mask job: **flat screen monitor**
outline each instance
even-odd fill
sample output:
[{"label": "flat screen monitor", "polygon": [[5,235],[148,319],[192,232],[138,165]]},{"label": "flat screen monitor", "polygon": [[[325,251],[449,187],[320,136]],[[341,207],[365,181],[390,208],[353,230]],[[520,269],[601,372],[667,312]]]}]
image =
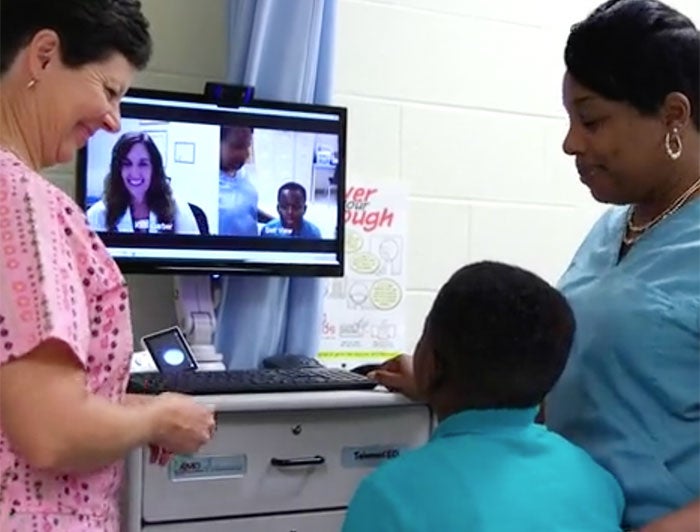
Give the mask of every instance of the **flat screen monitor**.
[{"label": "flat screen monitor", "polygon": [[114,133],[99,130],[78,153],[77,200],[86,211],[89,224],[106,245],[109,252],[125,273],[243,273],[286,276],[343,276],[346,109],[338,107],[259,101],[240,107],[221,107],[199,95],[132,89],[121,104],[121,131]]}]

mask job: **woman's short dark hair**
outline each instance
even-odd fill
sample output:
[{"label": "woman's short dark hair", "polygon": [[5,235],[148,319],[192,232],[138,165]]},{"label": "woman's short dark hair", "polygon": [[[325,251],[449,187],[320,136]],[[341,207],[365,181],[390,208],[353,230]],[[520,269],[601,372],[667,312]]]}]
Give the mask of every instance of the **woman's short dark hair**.
[{"label": "woman's short dark hair", "polygon": [[567,361],[575,330],[575,322],[572,310],[562,294],[537,275],[517,267],[495,262],[479,262],[464,267],[457,271],[440,290],[427,318],[425,329],[426,346],[432,350],[441,371],[434,387],[445,386],[465,408],[485,409],[494,408],[524,408],[538,405],[560,377]]},{"label": "woman's short dark hair", "polygon": [[78,67],[88,63],[104,60],[115,52],[119,52],[137,69],[143,69],[150,59],[152,48],[148,22],[142,12],[140,0],[1,0],[0,5],[0,75],[9,69],[20,50],[29,43],[35,34],[42,29],[53,29],[60,36],[62,61],[69,67]]},{"label": "woman's short dark hair", "polygon": [[565,61],[568,72],[581,84],[610,100],[628,103],[646,116],[659,111],[667,95],[672,92],[681,92],[690,100],[691,118],[696,128],[700,130],[700,35],[697,28],[689,18],[658,0],[609,0],[600,6],[585,19],[572,27],[565,50]]},{"label": "woman's short dark hair", "polygon": [[162,156],[156,145],[148,134],[140,132],[130,132],[122,135],[113,147],[109,173],[106,177],[103,198],[106,208],[106,225],[108,231],[115,231],[118,223],[130,205],[131,197],[122,177],[122,167],[131,149],[138,144],[143,144],[149,155],[152,168],[151,182],[145,196],[145,200],[150,210],[155,213],[158,223],[164,226],[170,226],[174,229],[175,205],[169,180],[165,173]]}]

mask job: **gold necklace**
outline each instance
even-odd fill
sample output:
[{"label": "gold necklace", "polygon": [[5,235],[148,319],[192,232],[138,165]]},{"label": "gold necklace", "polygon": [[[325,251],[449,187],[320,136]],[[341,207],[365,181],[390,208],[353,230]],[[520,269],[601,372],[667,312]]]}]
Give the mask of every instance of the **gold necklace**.
[{"label": "gold necklace", "polygon": [[661,213],[654,218],[649,222],[643,225],[639,226],[633,224],[632,219],[634,212],[634,207],[630,207],[627,212],[626,227],[626,231],[631,236],[623,235],[623,243],[628,246],[633,244],[648,230],[681,208],[694,193],[700,190],[700,177],[694,182],[688,188]]}]

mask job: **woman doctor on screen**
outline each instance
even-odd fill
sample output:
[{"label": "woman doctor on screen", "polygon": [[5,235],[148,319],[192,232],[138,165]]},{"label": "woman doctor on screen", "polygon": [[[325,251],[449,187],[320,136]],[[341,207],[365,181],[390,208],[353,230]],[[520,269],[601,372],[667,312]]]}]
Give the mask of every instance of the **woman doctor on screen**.
[{"label": "woman doctor on screen", "polygon": [[[574,157],[581,181],[598,201],[614,205],[599,219],[581,245],[558,285],[574,309],[577,331],[567,367],[546,401],[546,425],[588,451],[598,462],[612,472],[622,485],[626,500],[625,525],[641,532],[700,532],[700,37],[697,29],[686,16],[655,0],[614,0],[605,3],[570,31],[565,53],[567,71],[563,81],[563,99],[570,125],[562,146],[565,152]],[[414,388],[408,359],[395,359],[375,374],[380,382],[410,393]]]},{"label": "woman doctor on screen", "polygon": [[121,232],[198,234],[199,230],[194,215],[186,202],[178,202],[174,199],[172,189],[165,173],[162,156],[155,143],[145,132],[130,132],[121,136],[113,148],[109,174],[106,178],[103,198],[88,209],[88,219],[92,228],[97,231]]}]

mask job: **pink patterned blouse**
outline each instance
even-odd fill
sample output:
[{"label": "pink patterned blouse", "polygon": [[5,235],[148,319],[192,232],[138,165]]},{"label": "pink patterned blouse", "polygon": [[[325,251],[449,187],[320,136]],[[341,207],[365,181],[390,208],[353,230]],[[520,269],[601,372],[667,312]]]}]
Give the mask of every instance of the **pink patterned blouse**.
[{"label": "pink patterned blouse", "polygon": [[[89,391],[116,402],[122,399],[127,381],[132,345],[132,336],[127,292],[123,277],[100,240],[89,227],[84,214],[68,196],[37,174],[11,153],[0,147],[0,366],[26,354],[48,339],[58,339],[70,346],[76,358],[85,369]],[[121,481],[122,463],[117,463],[86,475],[65,475],[33,469],[13,448],[3,433],[0,418],[0,531],[5,532],[116,532],[118,528],[117,492]]]}]

